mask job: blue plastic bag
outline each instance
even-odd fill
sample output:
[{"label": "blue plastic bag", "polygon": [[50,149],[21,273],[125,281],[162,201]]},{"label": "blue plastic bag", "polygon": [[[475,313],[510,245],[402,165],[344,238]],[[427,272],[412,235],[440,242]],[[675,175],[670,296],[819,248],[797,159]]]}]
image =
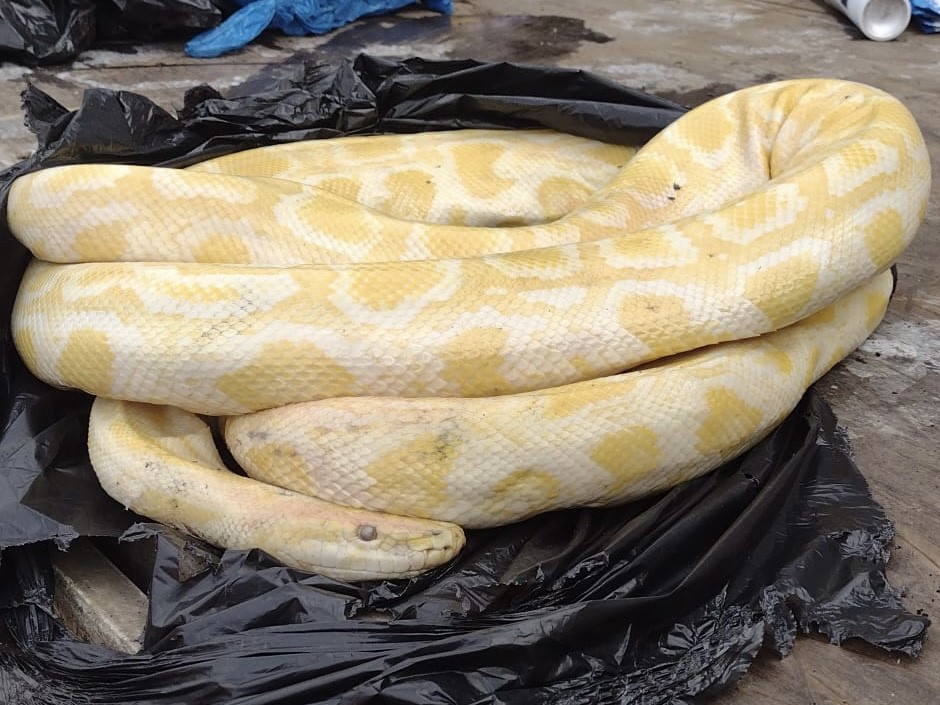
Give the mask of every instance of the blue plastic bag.
[{"label": "blue plastic bag", "polygon": [[[199,58],[211,58],[243,47],[269,28],[276,28],[288,35],[299,36],[324,34],[362,17],[388,13],[414,3],[412,0],[234,0],[242,7],[218,26],[196,36],[185,45],[186,55]],[[421,0],[421,4],[429,9],[445,14],[450,14],[452,10],[451,0]]]},{"label": "blue plastic bag", "polygon": [[920,29],[926,33],[936,33],[940,32],[940,0],[911,0],[912,17]]}]

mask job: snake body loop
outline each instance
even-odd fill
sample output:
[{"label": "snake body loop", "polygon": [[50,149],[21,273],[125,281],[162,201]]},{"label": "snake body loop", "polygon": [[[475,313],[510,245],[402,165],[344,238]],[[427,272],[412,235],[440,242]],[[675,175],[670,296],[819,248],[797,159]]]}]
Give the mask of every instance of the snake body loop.
[{"label": "snake body loop", "polygon": [[[37,256],[24,277],[14,311],[15,343],[31,371],[51,384],[79,388],[99,396],[92,418],[92,461],[107,490],[128,506],[227,546],[264,546],[293,565],[348,577],[409,575],[450,559],[464,542],[459,527],[492,526],[564,506],[617,504],[699,475],[754,445],[794,406],[804,390],[866,337],[882,318],[891,287],[886,271],[913,238],[925,214],[930,175],[926,148],[914,120],[899,102],[877,89],[843,81],[803,80],[762,85],[723,96],[687,114],[638,150],[554,133],[472,131],[337,139],[250,150],[180,170],[111,165],[60,167],[19,178],[9,193],[10,228]],[[212,455],[195,414],[226,416],[227,441],[253,481],[227,473]],[[296,532],[305,513],[312,516],[306,539]],[[198,471],[212,494],[192,491]]]}]

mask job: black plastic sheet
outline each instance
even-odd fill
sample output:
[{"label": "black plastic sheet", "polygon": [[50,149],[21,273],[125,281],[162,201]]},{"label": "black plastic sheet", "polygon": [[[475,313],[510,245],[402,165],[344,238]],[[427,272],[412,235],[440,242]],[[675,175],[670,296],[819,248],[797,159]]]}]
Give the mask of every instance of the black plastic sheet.
[{"label": "black plastic sheet", "polygon": [[[17,675],[20,692],[0,678],[0,694],[7,702],[262,703],[690,703],[731,685],[744,673],[763,643],[786,655],[798,632],[818,629],[836,643],[857,637],[891,651],[916,656],[929,620],[906,612],[884,573],[894,530],[850,458],[829,408],[813,391],[778,429],[742,459],[664,494],[619,508],[556,512],[503,528],[468,533],[468,547],[454,563],[410,581],[350,584],[283,568],[259,551],[221,553],[219,564],[192,575],[177,545],[157,526],[137,523],[124,538],[155,557],[144,651],[131,657],[69,637],[51,613],[52,580],[45,545],[80,535],[119,536],[139,518],[126,514],[98,490],[84,450],[87,396],[49,389],[25,373],[9,340],[9,309],[27,254],[3,231],[0,236],[2,354],[4,431],[0,446],[0,615],[14,642],[0,648],[0,670]],[[190,91],[177,118],[135,94],[89,90],[79,111],[69,112],[34,88],[24,94],[29,123],[40,140],[35,156],[0,175],[0,191],[17,175],[39,167],[90,160],[183,165],[216,154],[269,143],[346,134],[487,126],[513,128],[544,126],[617,142],[642,142],[681,113],[676,106],[578,71],[471,62],[390,62],[364,56],[333,68],[307,60],[271,67],[226,97],[205,86]]]},{"label": "black plastic sheet", "polygon": [[134,39],[152,41],[157,38],[176,35],[190,36],[199,30],[217,26],[232,10],[232,5],[225,0],[3,0],[0,4],[0,60],[10,59],[30,64],[49,64],[69,61],[97,42]]}]

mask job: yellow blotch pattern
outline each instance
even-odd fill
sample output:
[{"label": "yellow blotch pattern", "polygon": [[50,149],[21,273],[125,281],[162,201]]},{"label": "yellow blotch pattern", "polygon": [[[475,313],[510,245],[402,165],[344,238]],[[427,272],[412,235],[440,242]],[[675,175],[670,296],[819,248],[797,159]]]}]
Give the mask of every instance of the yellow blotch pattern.
[{"label": "yellow blotch pattern", "polygon": [[345,198],[353,200],[360,201],[360,196],[362,189],[362,182],[355,179],[343,177],[332,177],[316,181],[316,186],[324,190]]},{"label": "yellow blotch pattern", "polygon": [[591,191],[583,184],[573,179],[558,176],[544,179],[538,189],[537,197],[542,210],[546,215],[543,222],[560,217],[572,211],[579,206],[591,195]]},{"label": "yellow blotch pattern", "polygon": [[726,455],[739,448],[742,439],[752,438],[765,419],[761,409],[749,404],[729,388],[718,386],[705,391],[705,401],[707,408],[707,415],[696,432],[699,439],[695,448],[703,455]]},{"label": "yellow blotch pattern", "polygon": [[875,267],[880,270],[889,266],[895,260],[900,234],[904,232],[902,215],[894,208],[886,208],[871,219],[869,223],[863,228],[863,237],[871,260]]},{"label": "yellow blotch pattern", "polygon": [[596,445],[591,453],[592,460],[611,474],[613,480],[604,494],[608,497],[616,497],[621,491],[655,470],[660,464],[663,454],[658,444],[659,434],[647,426],[636,425],[624,428],[605,435]]},{"label": "yellow blotch pattern", "polygon": [[[572,254],[560,248],[543,248],[532,250],[522,250],[509,253],[497,259],[488,259],[484,260],[487,266],[493,266],[501,275],[510,277],[521,288],[527,284],[524,280],[529,277],[538,280],[549,279],[553,281],[560,281],[564,278],[575,279],[582,273],[582,268],[570,258]],[[538,288],[543,288],[540,283]]]},{"label": "yellow blotch pattern", "polygon": [[[450,500],[446,478],[460,452],[460,437],[443,429],[438,433],[426,433],[403,442],[393,449],[382,454],[362,469],[372,482],[368,493],[382,504],[385,511],[403,514],[411,514],[414,507],[421,507],[432,512],[436,508],[446,505]],[[434,472],[420,472],[426,468],[433,468]],[[406,499],[395,499],[402,496],[403,492],[408,495]],[[416,476],[415,470],[420,476],[420,481]]]},{"label": "yellow blotch pattern", "polygon": [[72,331],[61,351],[57,363],[57,371],[60,379],[82,380],[82,389],[94,394],[107,394],[113,389],[113,369],[115,358],[107,333],[101,330],[84,328]]},{"label": "yellow blotch pattern", "polygon": [[510,472],[487,489],[479,501],[485,512],[494,516],[504,515],[506,505],[530,507],[533,514],[556,506],[564,490],[561,481],[551,473],[537,468],[522,468]]},{"label": "yellow blotch pattern", "polygon": [[[154,277],[154,281],[159,281],[160,293],[169,299],[196,304],[214,304],[219,301],[238,301],[243,298],[240,289],[234,282],[238,281],[236,276],[232,278],[233,284],[227,284],[223,275],[210,281],[206,280],[196,265],[188,266],[183,265],[167,269],[159,278]],[[94,270],[89,271],[94,275]]]},{"label": "yellow blotch pattern", "polygon": [[[635,293],[624,296],[619,303],[618,317],[625,329],[630,330],[641,340],[648,345],[655,356],[667,355],[675,351],[676,331],[688,330],[691,326],[691,317],[682,298],[674,295],[659,295]],[[645,320],[650,324],[641,329],[637,327],[636,322]],[[656,322],[656,327],[652,329],[652,322]]]},{"label": "yellow blotch pattern", "polygon": [[788,375],[792,373],[793,369],[793,363],[789,355],[783,349],[771,349],[769,347],[761,351],[760,355],[756,357],[757,362],[773,368],[782,375]]},{"label": "yellow blotch pattern", "polygon": [[37,346],[36,333],[30,328],[22,325],[14,328],[14,340],[16,349],[25,364],[31,369],[35,369],[37,357]]},{"label": "yellow blotch pattern", "polygon": [[498,196],[515,184],[514,179],[500,177],[493,168],[497,160],[507,152],[505,147],[491,143],[475,143],[477,144],[456,145],[451,149],[455,162],[457,175],[463,187],[472,195],[481,198]]},{"label": "yellow blotch pattern", "polygon": [[615,166],[622,167],[633,158],[637,150],[636,147],[603,143],[588,147],[585,151],[585,156],[591,159],[595,159]]},{"label": "yellow blotch pattern", "polygon": [[774,327],[788,325],[801,312],[810,301],[815,291],[819,274],[820,262],[806,253],[794,256],[777,263],[764,266],[747,277],[744,294],[773,322]]},{"label": "yellow blotch pattern", "polygon": [[[239,175],[251,175],[280,178],[285,174],[292,173],[295,161],[289,154],[278,155],[266,148],[261,148],[254,150],[249,150],[221,157],[188,167],[186,171],[191,171],[234,174]],[[322,168],[322,163],[318,163],[318,167]]]},{"label": "yellow blotch pattern", "polygon": [[[297,449],[295,444],[276,441],[238,444],[243,446],[245,465],[252,468],[250,475],[255,479],[303,493],[316,496],[319,489],[314,477],[306,470],[307,464]],[[289,484],[284,482],[285,476],[290,478]]]},{"label": "yellow blotch pattern", "polygon": [[[312,232],[322,233],[339,243],[349,243],[357,246],[361,244],[365,235],[361,221],[362,214],[362,205],[327,190],[322,190],[306,195],[302,203],[297,208],[295,214],[303,225]],[[328,256],[323,261],[331,261]]]},{"label": "yellow blotch pattern", "polygon": [[629,408],[629,396],[636,388],[638,381],[621,376],[615,384],[590,381],[567,386],[554,393],[545,393],[537,395],[541,402],[540,415],[549,420],[566,418],[586,409],[593,408],[599,413],[604,409],[605,403],[615,400]]},{"label": "yellow blotch pattern", "polygon": [[393,194],[382,204],[381,209],[398,216],[415,220],[425,220],[436,195],[437,189],[428,173],[417,169],[412,169],[392,173],[386,179],[385,183],[389,193]]},{"label": "yellow blotch pattern", "polygon": [[317,346],[309,342],[285,340],[265,345],[253,359],[233,372],[220,376],[216,385],[217,389],[242,406],[243,410],[256,410],[282,405],[286,402],[320,398],[328,396],[347,396],[355,387],[356,377],[342,365],[334,362]]},{"label": "yellow blotch pattern", "polygon": [[[812,196],[812,185],[807,185],[796,193],[781,189],[769,189],[751,194],[739,203],[725,210],[721,217],[725,227],[714,233],[718,238],[746,245],[748,257],[757,257],[780,248],[781,231],[787,231],[792,228],[791,219],[778,215],[798,210],[804,199],[809,200]],[[795,184],[800,185],[799,181],[795,179]]]},{"label": "yellow blotch pattern", "polygon": [[[890,291],[886,290],[873,292],[868,295],[865,300],[865,310],[866,328],[873,331],[875,330],[884,317],[890,297]],[[833,352],[825,364],[825,369],[829,370],[837,364],[852,351],[843,347],[838,347]]]},{"label": "yellow blotch pattern", "polygon": [[196,245],[192,249],[194,261],[210,263],[221,261],[236,264],[250,264],[256,259],[240,237],[215,234],[203,239]]},{"label": "yellow blotch pattern", "polygon": [[398,308],[408,301],[419,300],[443,282],[448,273],[444,270],[434,267],[424,267],[419,275],[409,280],[407,286],[395,286],[391,285],[377,286],[372,278],[353,276],[346,292],[356,304],[374,311],[390,311]]},{"label": "yellow blotch pattern", "polygon": [[[398,143],[402,138],[391,135],[365,135],[361,136],[354,136],[346,142],[347,153],[339,155],[336,167],[341,163],[349,164],[354,158],[358,162],[364,163],[383,162],[388,160],[390,154],[394,155],[399,148]],[[329,141],[323,144],[329,145]]]},{"label": "yellow blotch pattern", "polygon": [[[625,233],[623,227],[603,226],[598,226],[591,237],[600,236],[612,238],[616,238],[611,244],[614,251],[623,256],[635,258],[638,265],[645,260],[664,261],[680,255],[673,243],[669,242],[663,234],[653,231],[633,234],[629,237],[622,237]],[[701,224],[702,229],[711,229],[707,224]],[[641,213],[637,212],[632,217],[641,217]]]},{"label": "yellow blotch pattern", "polygon": [[[708,114],[709,120],[694,125],[677,123],[676,135],[680,135],[693,145],[695,153],[710,152],[715,152],[724,148],[733,136],[738,133],[739,125],[735,120],[740,118],[729,115],[723,111],[711,109]],[[693,128],[695,132],[687,136],[682,133]]]},{"label": "yellow blotch pattern", "polygon": [[467,225],[470,212],[470,210],[463,206],[456,204],[450,204],[447,210],[447,214],[441,218],[442,222],[454,225]]},{"label": "yellow blotch pattern", "polygon": [[407,237],[411,233],[413,226],[412,221],[393,218],[380,218],[365,227],[377,236],[378,243],[371,251],[375,259],[386,261],[394,261],[406,259],[408,243]]},{"label": "yellow blotch pattern", "polygon": [[72,191],[71,198],[80,198],[84,207],[106,206],[114,200],[115,196],[137,186],[143,171],[118,165],[96,164],[87,164],[80,167],[73,165],[46,169],[21,179],[24,185],[31,185],[33,180],[41,182],[42,191],[51,193]]},{"label": "yellow blotch pattern", "polygon": [[821,325],[835,322],[837,315],[837,309],[831,306],[828,306],[811,315],[811,319],[814,325]]},{"label": "yellow blotch pattern", "polygon": [[129,243],[124,233],[127,228],[127,223],[123,221],[112,223],[100,224],[76,234],[73,239],[72,248],[76,256],[75,261],[91,262],[98,261],[121,261],[125,257]]},{"label": "yellow blotch pattern", "polygon": [[882,292],[869,294],[866,300],[866,304],[867,324],[869,328],[874,329],[878,323],[882,320],[885,315],[890,295],[885,296]]},{"label": "yellow blotch pattern", "polygon": [[[449,342],[441,356],[446,361],[441,372],[441,377],[456,387],[458,396],[475,397],[497,395],[512,387],[501,372],[504,361],[503,348],[508,338],[508,333],[499,327],[476,327],[460,333]],[[473,359],[467,356],[468,349],[476,349]]]},{"label": "yellow blotch pattern", "polygon": [[114,314],[123,324],[134,324],[139,321],[140,312],[148,310],[147,301],[135,290],[117,283],[96,295],[81,297],[88,300],[87,308],[110,312]]}]

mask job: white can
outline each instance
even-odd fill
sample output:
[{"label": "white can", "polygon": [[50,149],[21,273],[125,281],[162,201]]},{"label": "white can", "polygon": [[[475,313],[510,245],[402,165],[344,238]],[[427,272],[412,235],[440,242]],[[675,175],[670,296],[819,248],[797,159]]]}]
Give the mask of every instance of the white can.
[{"label": "white can", "polygon": [[826,0],[828,4],[844,13],[862,32],[869,39],[879,41],[887,41],[895,39],[907,28],[911,18],[911,8],[909,0]]}]

